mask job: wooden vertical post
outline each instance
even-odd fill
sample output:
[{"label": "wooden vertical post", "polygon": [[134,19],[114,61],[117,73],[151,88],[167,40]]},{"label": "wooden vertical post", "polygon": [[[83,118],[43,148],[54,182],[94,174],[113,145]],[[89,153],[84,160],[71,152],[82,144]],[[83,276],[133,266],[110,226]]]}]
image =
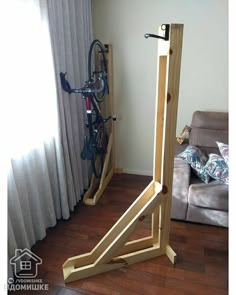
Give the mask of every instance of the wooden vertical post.
[{"label": "wooden vertical post", "polygon": [[[176,255],[169,244],[170,217],[173,169],[177,108],[178,104],[179,82],[182,46],[183,28],[183,24],[170,24],[170,32],[169,41],[159,40],[158,45],[159,77],[158,82],[156,118],[155,128],[153,180],[137,198],[134,202],[120,218],[91,252],[81,255],[69,258],[63,265],[63,271],[65,282],[69,282],[98,274],[162,255],[167,255],[174,264]],[[129,241],[129,239],[145,218],[152,213],[152,235],[141,239]]]},{"label": "wooden vertical post", "polygon": [[[113,115],[113,55],[112,46],[110,45],[108,45],[108,52],[107,56],[108,62],[108,72],[109,82],[108,80],[109,86],[109,114]],[[115,167],[115,141],[114,126],[114,122],[112,119],[110,122],[110,129],[109,131],[112,135],[112,141],[111,160],[111,165],[114,171]]]},{"label": "wooden vertical post", "polygon": [[[165,193],[165,197],[163,203],[161,204],[160,225],[159,225],[162,230],[160,237],[162,251],[166,253],[174,264],[176,256],[170,249],[169,244],[170,221],[171,207],[172,187],[173,177],[174,155],[176,136],[176,128],[178,104],[181,62],[182,49],[183,31],[183,25],[177,24],[179,25],[172,24],[170,33],[171,35],[170,41],[167,43],[168,47],[160,47],[158,53],[160,61],[165,58],[168,65],[167,74],[168,79],[165,82],[165,115],[163,118],[165,122],[164,127],[165,125],[164,148],[162,151],[162,180],[160,180],[163,186]],[[159,177],[158,171],[156,171],[156,177]],[[160,115],[158,111],[158,116]]]}]

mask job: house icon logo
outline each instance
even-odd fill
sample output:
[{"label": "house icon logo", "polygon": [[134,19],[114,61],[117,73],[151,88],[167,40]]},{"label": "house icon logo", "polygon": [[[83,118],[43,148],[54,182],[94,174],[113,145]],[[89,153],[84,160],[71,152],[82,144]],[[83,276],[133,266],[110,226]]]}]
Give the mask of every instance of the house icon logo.
[{"label": "house icon logo", "polygon": [[13,265],[14,269],[14,273],[17,278],[36,278],[38,273],[38,265],[42,264],[42,259],[28,249],[26,248],[24,249],[16,249],[15,252],[15,256],[13,256],[10,260],[10,264]]}]

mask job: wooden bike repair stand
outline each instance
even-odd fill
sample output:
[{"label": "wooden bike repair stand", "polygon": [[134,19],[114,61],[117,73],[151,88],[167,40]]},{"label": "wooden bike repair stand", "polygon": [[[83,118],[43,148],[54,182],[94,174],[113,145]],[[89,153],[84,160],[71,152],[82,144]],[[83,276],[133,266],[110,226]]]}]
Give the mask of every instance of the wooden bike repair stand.
[{"label": "wooden bike repair stand", "polygon": [[[64,263],[63,268],[64,279],[66,283],[81,279],[112,270],[149,259],[162,255],[167,255],[173,264],[176,262],[176,255],[169,244],[171,201],[175,142],[176,138],[176,124],[178,101],[181,59],[183,30],[183,24],[170,24],[170,33],[168,41],[162,40],[158,40],[158,49],[159,71],[156,110],[155,135],[154,148],[154,163],[153,180],[140,195],[102,239],[91,252],[82,255],[71,257]],[[129,239],[145,218],[152,214],[152,224],[151,235],[140,239],[129,241]]]},{"label": "wooden bike repair stand", "polygon": [[[112,119],[108,124],[109,125],[108,132],[109,135],[108,139],[108,143],[106,155],[104,161],[103,169],[102,171],[101,178],[96,178],[94,174],[92,176],[91,182],[89,187],[87,191],[84,196],[83,201],[86,205],[96,205],[96,204],[102,195],[112,177],[114,173],[115,162],[114,151],[114,124]],[[101,109],[102,113],[106,114],[106,116],[113,114],[113,90],[112,67],[112,45],[105,45],[107,50],[106,59],[107,57],[108,71],[108,76],[109,94],[108,96],[109,104],[105,106],[103,105]],[[99,63],[99,55],[97,58]]]}]

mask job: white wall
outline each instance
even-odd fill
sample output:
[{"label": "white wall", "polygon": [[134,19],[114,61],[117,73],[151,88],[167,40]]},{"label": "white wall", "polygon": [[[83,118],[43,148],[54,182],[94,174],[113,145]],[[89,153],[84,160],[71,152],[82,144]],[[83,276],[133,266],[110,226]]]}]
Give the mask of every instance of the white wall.
[{"label": "white wall", "polygon": [[160,24],[167,23],[184,23],[184,38],[182,58],[179,104],[177,123],[177,135],[184,126],[190,124],[192,113],[196,110],[219,111],[228,111],[228,2],[223,0],[123,0],[93,0],[93,11],[94,35],[104,43],[111,43],[113,47],[114,95],[114,112],[118,115],[118,120],[115,126],[116,136],[116,167],[123,168],[125,172],[151,175],[153,164],[154,112],[156,89],[157,43],[156,39],[146,39],[142,36],[146,33],[156,33]]}]

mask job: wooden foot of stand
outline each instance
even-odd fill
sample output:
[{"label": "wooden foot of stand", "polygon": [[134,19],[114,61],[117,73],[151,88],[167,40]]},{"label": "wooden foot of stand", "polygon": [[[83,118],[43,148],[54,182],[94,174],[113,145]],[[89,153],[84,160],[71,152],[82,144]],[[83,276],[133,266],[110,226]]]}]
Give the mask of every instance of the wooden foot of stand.
[{"label": "wooden foot of stand", "polygon": [[[66,283],[98,274],[143,261],[163,255],[167,255],[172,263],[176,263],[176,255],[169,244],[170,222],[173,171],[174,155],[174,148],[176,137],[176,123],[179,89],[180,72],[183,31],[183,25],[179,24],[170,24],[170,35],[168,41],[158,40],[159,79],[158,83],[155,128],[153,180],[144,190],[122,216],[95,247],[91,252],[82,255],[71,257],[64,263],[63,268],[64,279]],[[152,216],[152,228],[151,235],[134,241],[129,240],[142,223],[147,216]],[[101,179],[102,185],[100,189],[103,192],[106,185],[113,172],[113,170],[108,174],[104,171]],[[109,142],[111,151],[112,140],[110,137]],[[163,33],[161,27],[159,36]],[[105,170],[109,159],[106,160]],[[88,197],[84,200],[88,203]]]},{"label": "wooden foot of stand", "polygon": [[176,260],[177,256],[175,252],[173,250],[168,244],[166,247],[166,254],[170,260],[173,264],[176,264]]}]

